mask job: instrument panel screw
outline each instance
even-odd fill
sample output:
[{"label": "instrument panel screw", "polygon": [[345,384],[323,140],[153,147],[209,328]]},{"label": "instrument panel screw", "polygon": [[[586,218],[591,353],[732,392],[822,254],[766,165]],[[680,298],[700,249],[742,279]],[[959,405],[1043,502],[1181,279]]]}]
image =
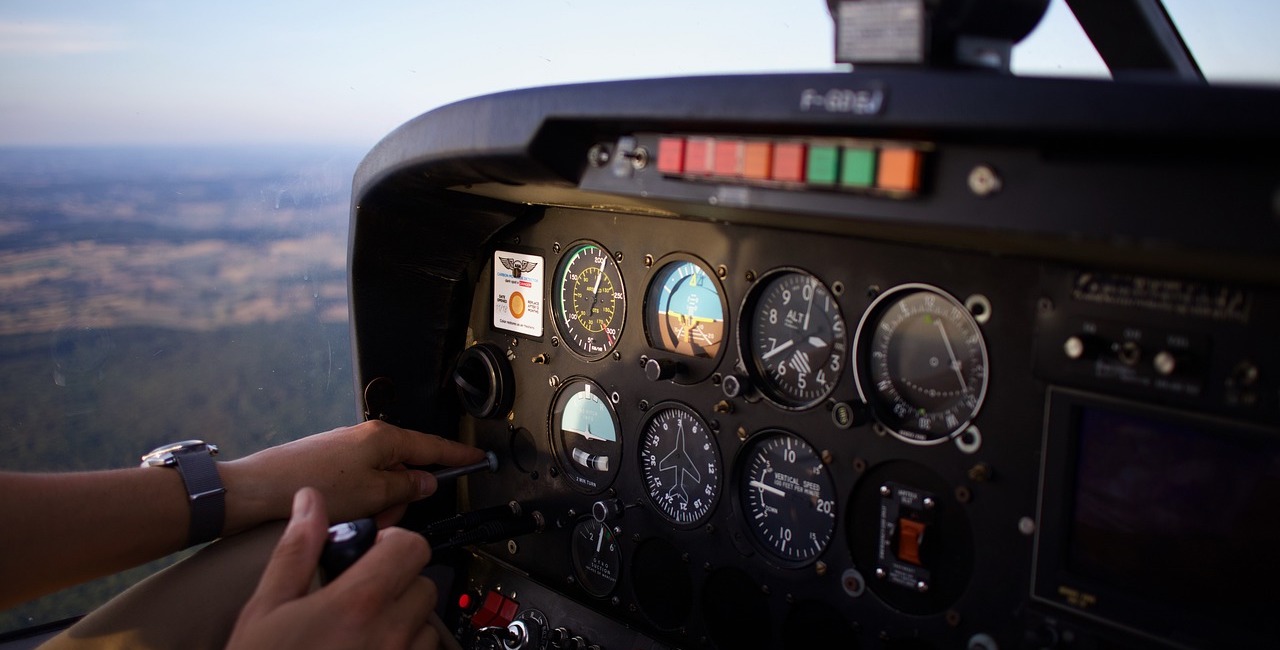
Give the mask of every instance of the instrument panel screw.
[{"label": "instrument panel screw", "polygon": [[936,500],[931,497],[924,497],[923,502],[924,507],[928,510],[931,510],[937,506]]},{"label": "instrument panel screw", "polygon": [[551,343],[552,347],[558,347],[559,343],[559,341],[558,337],[554,336],[551,339]]},{"label": "instrument panel screw", "polygon": [[621,353],[620,352],[615,350],[613,353],[613,359],[616,361],[620,361],[622,357]]},{"label": "instrument panel screw", "polygon": [[723,279],[727,278],[728,274],[728,270],[726,265],[720,264],[722,265],[717,266],[716,273],[718,278]]},{"label": "instrument panel screw", "polygon": [[1030,536],[1034,534],[1036,529],[1036,523],[1030,516],[1023,516],[1018,523],[1018,529],[1020,533],[1026,536]]},{"label": "instrument panel screw", "polygon": [[820,576],[824,576],[826,573],[828,568],[825,562],[819,560],[815,565],[815,569],[816,575]]},{"label": "instrument panel screw", "polygon": [[507,541],[507,549],[509,554],[513,555],[517,554],[518,550],[518,546],[515,540],[512,539]]},{"label": "instrument panel screw", "polygon": [[918,592],[923,593],[927,592],[929,589],[929,585],[924,580],[916,582],[916,588]]},{"label": "instrument panel screw", "polygon": [[881,579],[886,579],[887,575],[886,571],[882,568],[877,568],[875,571],[876,578]]},{"label": "instrument panel screw", "polygon": [[985,463],[977,463],[968,470],[968,477],[975,482],[985,482],[989,480],[992,474],[990,466]]},{"label": "instrument panel screw", "polygon": [[601,143],[597,143],[588,149],[587,157],[590,164],[594,167],[600,167],[608,163],[610,159],[610,152],[608,146]]},{"label": "instrument panel screw", "polygon": [[962,486],[956,488],[955,493],[956,500],[965,505],[971,500],[972,494],[968,487]]},{"label": "instrument panel screw", "polygon": [[998,192],[1002,189],[1002,180],[995,170],[989,166],[984,164],[976,166],[972,169],[968,177],[968,185],[971,191],[977,196],[984,197],[992,195]]},{"label": "instrument panel screw", "polygon": [[882,497],[887,497],[891,496],[892,492],[891,488],[887,485],[880,485],[879,492]]},{"label": "instrument panel screw", "polygon": [[732,404],[726,400],[720,400],[713,408],[714,412],[721,414],[730,414],[733,410]]},{"label": "instrument panel screw", "polygon": [[645,254],[643,259],[643,263],[646,268],[650,268],[654,263],[654,258],[652,254]]},{"label": "instrument panel screw", "polygon": [[744,427],[740,426],[737,430],[737,435],[740,441],[745,441],[747,437],[747,431]]},{"label": "instrument panel screw", "polygon": [[828,450],[824,449],[820,453],[821,462],[825,465],[831,465],[833,458],[832,453]]},{"label": "instrument panel screw", "polygon": [[641,412],[645,412],[649,409],[650,405],[647,400],[641,400],[638,405],[638,407]]},{"label": "instrument panel screw", "polygon": [[754,271],[748,270],[745,274],[745,280],[748,282],[754,282],[756,278],[756,275]]},{"label": "instrument panel screw", "polygon": [[865,459],[859,457],[854,459],[852,463],[852,466],[855,472],[862,473],[867,469],[867,463]]},{"label": "instrument panel screw", "polygon": [[610,604],[614,606],[618,606],[621,602],[619,597],[617,596],[613,596],[610,600]]},{"label": "instrument panel screw", "polygon": [[559,384],[560,380],[557,375],[551,375],[548,379],[548,383],[550,387],[555,387]]},{"label": "instrument panel screw", "polygon": [[953,609],[947,611],[945,615],[945,619],[948,625],[952,627],[957,627],[961,621],[961,617],[958,611]]},{"label": "instrument panel screw", "polygon": [[558,242],[554,242],[552,247],[553,251],[553,252],[557,254],[561,252],[561,246],[560,242],[556,241]]},{"label": "instrument panel screw", "polygon": [[621,251],[617,251],[614,255],[615,261],[620,264],[624,261],[624,256]]}]

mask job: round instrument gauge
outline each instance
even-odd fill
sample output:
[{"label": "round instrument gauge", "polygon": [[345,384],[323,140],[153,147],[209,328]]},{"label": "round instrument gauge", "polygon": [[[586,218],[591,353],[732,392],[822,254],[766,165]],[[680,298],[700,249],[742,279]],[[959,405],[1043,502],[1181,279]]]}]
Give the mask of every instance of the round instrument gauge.
[{"label": "round instrument gauge", "polygon": [[749,293],[740,315],[740,349],[752,380],[770,400],[785,408],[800,409],[811,407],[827,397],[834,389],[843,367],[846,351],[846,328],[838,305],[826,286],[812,274],[794,269],[779,269],[766,274]]},{"label": "round instrument gauge", "polygon": [[869,404],[876,419],[898,438],[916,444],[935,444],[946,440],[963,431],[980,409],[987,387],[987,351],[979,326],[966,308],[954,298],[937,288],[920,284],[909,284],[893,288],[877,298],[863,317],[854,345],[857,365],[856,380],[861,398]]},{"label": "round instrument gauge", "polygon": [[550,418],[550,428],[552,443],[558,462],[572,485],[588,493],[599,493],[610,484],[618,472],[622,448],[618,418],[609,400],[595,383],[583,378],[573,378],[564,383],[556,396]]},{"label": "round instrument gauge", "polygon": [[762,432],[749,442],[742,452],[738,482],[738,494],[743,515],[756,543],[782,565],[803,566],[811,563],[825,551],[834,533],[836,506],[835,488],[827,469],[815,449],[798,436],[782,431]]},{"label": "round instrument gauge", "polygon": [[710,516],[719,499],[722,470],[717,443],[703,420],[688,407],[677,403],[660,404],[652,410],[644,423],[639,457],[646,493],[650,501],[665,518],[676,525],[690,527],[700,525]]},{"label": "round instrument gauge", "polygon": [[569,247],[559,263],[555,278],[556,296],[553,302],[553,317],[561,338],[568,349],[586,359],[598,359],[608,354],[616,345],[625,321],[626,296],[620,269],[610,253],[595,242],[584,241],[575,243]]},{"label": "round instrument gauge", "polygon": [[651,345],[656,348],[685,356],[713,359],[719,356],[726,329],[725,319],[727,306],[717,284],[702,264],[691,259],[680,259],[663,264],[654,275],[649,286],[645,306],[646,331]]},{"label": "round instrument gauge", "polygon": [[606,524],[594,519],[586,519],[577,524],[573,533],[571,548],[571,555],[578,584],[588,593],[597,597],[605,597],[613,591],[619,580],[622,561],[620,548],[613,532]]}]

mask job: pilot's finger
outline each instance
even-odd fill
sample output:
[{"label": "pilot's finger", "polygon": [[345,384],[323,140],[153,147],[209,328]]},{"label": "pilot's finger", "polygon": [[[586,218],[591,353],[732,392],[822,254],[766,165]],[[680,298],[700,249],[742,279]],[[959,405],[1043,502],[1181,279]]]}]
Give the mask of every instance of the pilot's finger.
[{"label": "pilot's finger", "polygon": [[387,436],[392,446],[392,456],[384,466],[390,466],[396,463],[404,463],[410,465],[426,465],[439,464],[454,466],[478,462],[484,458],[484,452],[478,448],[430,434],[425,434],[404,429],[395,428],[394,440]]},{"label": "pilot's finger", "polygon": [[433,623],[427,623],[419,630],[417,635],[410,646],[413,650],[434,650],[440,647],[441,633]]},{"label": "pilot's finger", "polygon": [[251,599],[251,604],[269,611],[281,604],[305,595],[309,590],[327,534],[327,522],[322,495],[312,488],[301,488],[294,496],[291,517],[265,568],[257,589]]},{"label": "pilot's finger", "polygon": [[383,610],[382,619],[385,623],[384,628],[389,631],[394,629],[393,645],[397,647],[405,647],[410,645],[423,627],[430,625],[431,615],[436,603],[437,595],[435,583],[424,577],[416,576],[396,600]]},{"label": "pilot's finger", "polygon": [[379,531],[376,541],[363,556],[330,584],[341,591],[351,588],[369,589],[369,584],[377,585],[375,590],[385,595],[385,601],[389,602],[404,591],[430,559],[431,554],[430,547],[422,536],[398,527],[391,527]]}]

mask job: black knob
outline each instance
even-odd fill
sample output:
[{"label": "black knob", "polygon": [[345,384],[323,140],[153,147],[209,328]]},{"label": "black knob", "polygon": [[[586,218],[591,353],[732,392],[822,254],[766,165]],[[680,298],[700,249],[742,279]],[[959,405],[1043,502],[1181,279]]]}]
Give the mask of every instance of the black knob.
[{"label": "black knob", "polygon": [[624,511],[624,507],[620,500],[616,499],[606,499],[595,502],[592,507],[592,512],[593,518],[602,523],[608,521],[621,517]]},{"label": "black knob", "polygon": [[684,371],[683,364],[674,360],[650,358],[645,364],[645,372],[646,378],[652,381],[658,381],[669,380]]},{"label": "black knob", "polygon": [[552,648],[562,648],[572,635],[568,629],[562,626],[553,629],[549,632],[548,639]]},{"label": "black knob", "polygon": [[515,385],[513,372],[510,364],[500,348],[490,343],[480,343],[465,350],[459,358],[454,370],[453,377],[458,396],[468,413],[477,418],[504,418],[510,410],[514,399]]}]

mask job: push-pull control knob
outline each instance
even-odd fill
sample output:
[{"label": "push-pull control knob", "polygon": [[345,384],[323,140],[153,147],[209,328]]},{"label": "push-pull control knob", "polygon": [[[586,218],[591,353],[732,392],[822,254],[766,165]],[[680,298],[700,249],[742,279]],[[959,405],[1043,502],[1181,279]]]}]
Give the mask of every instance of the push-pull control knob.
[{"label": "push-pull control knob", "polygon": [[683,364],[677,361],[669,359],[664,359],[650,358],[646,362],[644,367],[646,378],[652,381],[660,381],[669,380],[682,373],[684,370]]},{"label": "push-pull control knob", "polygon": [[566,628],[562,626],[552,629],[549,633],[548,638],[550,647],[558,649],[563,649],[566,643],[572,636],[571,632]]},{"label": "push-pull control knob", "polygon": [[498,418],[505,417],[513,404],[515,389],[514,375],[510,364],[500,348],[490,343],[480,343],[469,348],[460,355],[454,370],[453,377],[459,399],[469,414],[477,418]]},{"label": "push-pull control knob", "polygon": [[1106,342],[1099,337],[1089,334],[1078,334],[1068,337],[1063,343],[1063,353],[1068,359],[1075,360],[1097,358],[1106,348]]},{"label": "push-pull control knob", "polygon": [[536,621],[525,619],[516,619],[507,626],[507,633],[503,639],[503,645],[506,650],[517,650],[534,649],[538,647],[541,634],[540,627]]}]

